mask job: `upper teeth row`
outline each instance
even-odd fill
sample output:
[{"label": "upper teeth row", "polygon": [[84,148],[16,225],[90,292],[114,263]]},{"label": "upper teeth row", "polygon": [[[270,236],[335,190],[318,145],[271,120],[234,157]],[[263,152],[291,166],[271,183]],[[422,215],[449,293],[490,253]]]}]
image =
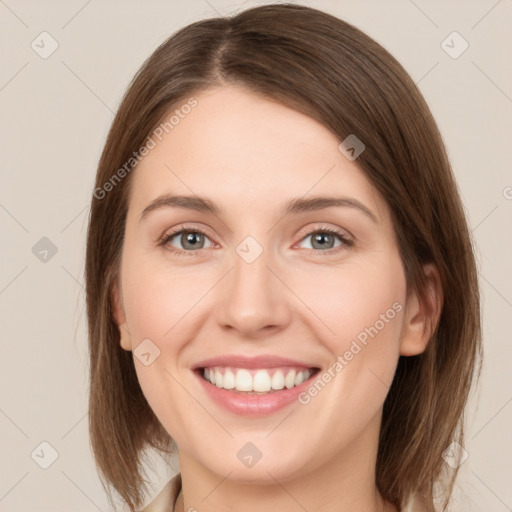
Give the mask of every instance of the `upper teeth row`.
[{"label": "upper teeth row", "polygon": [[228,369],[217,367],[204,369],[204,378],[220,388],[229,389],[235,389],[239,391],[249,391],[264,392],[272,390],[280,390],[285,387],[289,389],[299,385],[311,376],[312,370],[299,371],[292,369],[284,371],[278,368],[271,377],[267,370],[263,369],[256,370],[253,376],[249,370],[243,369]]}]

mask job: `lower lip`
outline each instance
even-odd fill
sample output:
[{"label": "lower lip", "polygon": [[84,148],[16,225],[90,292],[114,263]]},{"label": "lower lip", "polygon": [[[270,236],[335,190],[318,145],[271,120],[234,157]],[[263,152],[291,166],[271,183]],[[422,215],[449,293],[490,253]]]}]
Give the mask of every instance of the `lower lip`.
[{"label": "lower lip", "polygon": [[316,375],[317,371],[313,372],[309,379],[299,385],[289,389],[285,389],[268,394],[254,395],[242,394],[217,387],[206,380],[195,370],[194,373],[201,383],[206,393],[210,396],[212,400],[225,409],[238,415],[247,416],[259,416],[271,414],[284,408],[295,401],[298,401],[298,395],[309,387],[313,379]]}]

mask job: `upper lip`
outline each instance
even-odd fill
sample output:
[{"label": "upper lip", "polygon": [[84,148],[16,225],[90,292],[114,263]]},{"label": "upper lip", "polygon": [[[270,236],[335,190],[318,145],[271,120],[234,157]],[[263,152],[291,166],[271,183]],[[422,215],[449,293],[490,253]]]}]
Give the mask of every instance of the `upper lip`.
[{"label": "upper lip", "polygon": [[271,368],[287,366],[310,368],[317,368],[317,367],[303,361],[300,361],[273,355],[263,355],[255,357],[250,357],[239,355],[224,355],[203,360],[192,366],[193,370],[218,366],[221,367],[229,367],[255,369],[260,368]]}]

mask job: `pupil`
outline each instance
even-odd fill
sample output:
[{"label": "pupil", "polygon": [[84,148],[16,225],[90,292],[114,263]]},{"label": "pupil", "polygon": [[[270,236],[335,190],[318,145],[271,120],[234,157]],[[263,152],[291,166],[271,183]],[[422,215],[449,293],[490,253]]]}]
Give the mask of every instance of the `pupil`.
[{"label": "pupil", "polygon": [[196,242],[200,241],[202,235],[198,233],[193,232],[189,232],[185,234],[184,235],[185,239],[185,243],[183,243],[183,247],[187,247],[187,244],[191,244],[191,247],[188,247],[194,249],[196,248],[192,246],[195,245],[199,245],[193,243]]},{"label": "pupil", "polygon": [[316,236],[315,234],[314,240],[313,247],[315,243],[319,243],[321,248],[323,247],[324,249],[328,244],[329,243],[324,240],[327,238],[333,238],[333,235],[327,234],[317,234]]}]

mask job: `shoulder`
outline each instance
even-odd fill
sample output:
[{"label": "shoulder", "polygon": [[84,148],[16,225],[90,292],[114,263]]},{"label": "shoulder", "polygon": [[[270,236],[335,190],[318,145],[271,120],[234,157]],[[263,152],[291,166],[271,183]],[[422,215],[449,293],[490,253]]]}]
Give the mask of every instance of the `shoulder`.
[{"label": "shoulder", "polygon": [[150,502],[143,508],[137,512],[172,512],[174,509],[174,505],[181,488],[181,474],[179,473],[170,479]]}]

